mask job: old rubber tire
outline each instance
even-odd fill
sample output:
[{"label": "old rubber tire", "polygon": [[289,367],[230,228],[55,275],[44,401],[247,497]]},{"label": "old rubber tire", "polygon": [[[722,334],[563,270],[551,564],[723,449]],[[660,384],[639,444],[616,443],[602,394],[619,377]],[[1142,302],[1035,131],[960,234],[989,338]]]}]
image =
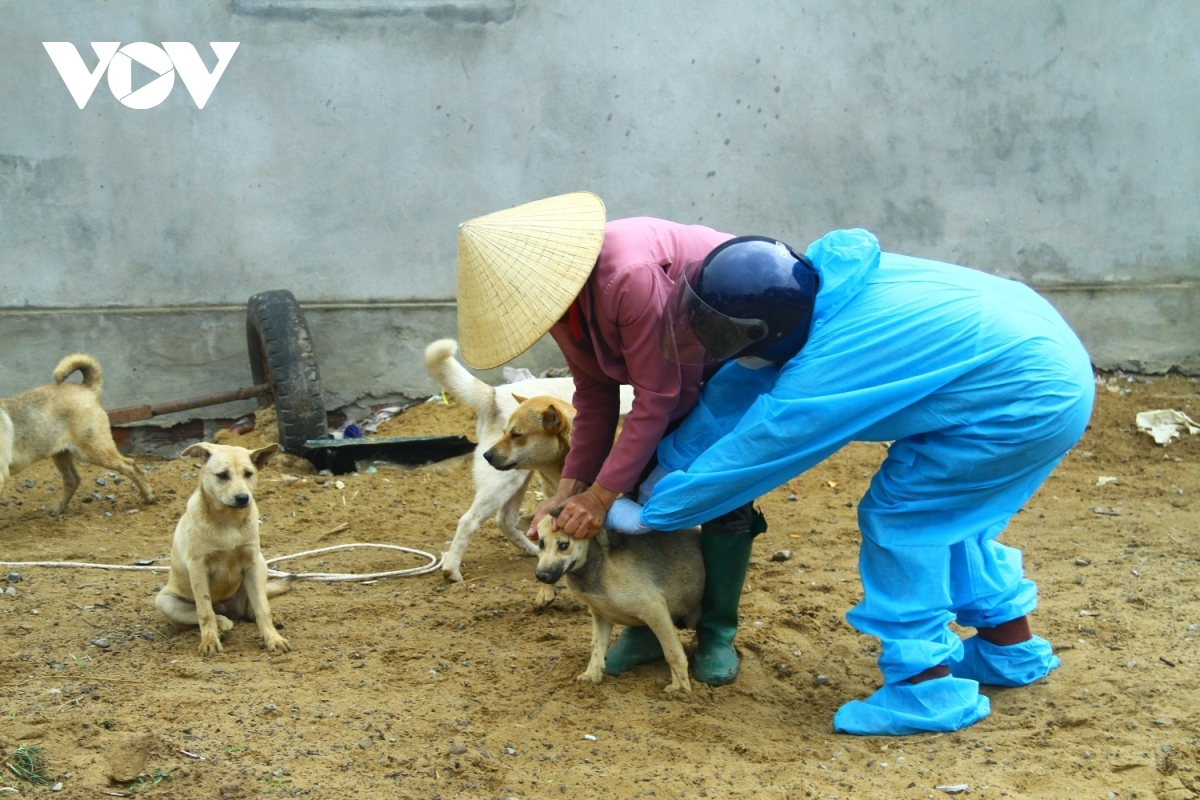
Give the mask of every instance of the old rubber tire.
[{"label": "old rubber tire", "polygon": [[273,403],[276,411],[281,449],[285,452],[303,454],[307,440],[328,438],[327,416],[323,402],[319,375],[311,338],[304,316],[292,292],[287,290],[274,290],[256,294],[249,299],[247,306],[247,339],[252,376],[255,384],[270,384],[271,396],[259,396],[260,407]]}]

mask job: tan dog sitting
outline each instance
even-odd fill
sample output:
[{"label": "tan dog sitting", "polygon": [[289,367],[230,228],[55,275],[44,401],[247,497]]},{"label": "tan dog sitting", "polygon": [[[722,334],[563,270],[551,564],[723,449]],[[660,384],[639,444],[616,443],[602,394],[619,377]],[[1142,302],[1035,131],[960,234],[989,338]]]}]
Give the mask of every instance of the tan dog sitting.
[{"label": "tan dog sitting", "polygon": [[[87,354],[74,354],[62,359],[52,374],[56,383],[39,387],[10,398],[0,399],[0,492],[8,477],[43,459],[52,458],[64,481],[63,491],[57,506],[49,512],[54,516],[62,513],[79,485],[80,478],[75,459],[121,473],[134,483],[147,504],[155,502],[155,495],[132,460],[120,454],[113,440],[108,418],[99,401],[103,383],[100,364]],[[67,382],[66,378],[78,369],[82,375],[82,383]]]},{"label": "tan dog sitting", "polygon": [[201,635],[199,653],[206,656],[223,650],[219,636],[232,628],[234,618],[256,621],[267,651],[289,650],[288,641],[276,631],[267,599],[291,588],[292,576],[268,582],[266,562],[260,551],[258,510],[253,495],[258,472],[278,449],[277,443],[251,451],[241,447],[199,443],[186,448],[180,456],[199,456],[205,459],[198,488],[189,499],[186,510],[175,529],[168,582],[156,597],[155,605],[179,629],[199,626]]}]

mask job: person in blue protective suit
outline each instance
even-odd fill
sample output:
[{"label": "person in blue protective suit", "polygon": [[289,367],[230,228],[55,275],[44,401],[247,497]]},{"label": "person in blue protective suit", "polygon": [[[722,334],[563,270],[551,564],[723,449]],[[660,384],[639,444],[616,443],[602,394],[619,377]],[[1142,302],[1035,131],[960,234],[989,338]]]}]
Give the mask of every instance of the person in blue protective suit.
[{"label": "person in blue protective suit", "polygon": [[[1022,575],[1021,553],[995,539],[1087,428],[1095,386],[1089,358],[1072,330],[1048,303],[1024,285],[962,267],[880,251],[876,238],[865,230],[842,230],[819,238],[802,257],[780,242],[755,236],[729,240],[687,271],[675,287],[663,337],[664,352],[683,363],[735,358],[709,380],[698,404],[659,448],[658,459],[668,473],[658,479],[644,506],[621,498],[609,513],[609,525],[628,532],[685,528],[737,507],[809,469],[851,441],[892,441],[857,510],[862,539],[859,562],[864,598],[846,617],[858,631],[880,638],[883,686],[868,698],[845,703],[833,717],[836,732],[871,735],[957,730],[984,718],[991,708],[978,685],[1020,686],[1039,680],[1060,664],[1047,641],[1032,634],[1027,616],[1036,606],[1036,586]],[[963,642],[947,625],[952,620],[977,632]]]}]

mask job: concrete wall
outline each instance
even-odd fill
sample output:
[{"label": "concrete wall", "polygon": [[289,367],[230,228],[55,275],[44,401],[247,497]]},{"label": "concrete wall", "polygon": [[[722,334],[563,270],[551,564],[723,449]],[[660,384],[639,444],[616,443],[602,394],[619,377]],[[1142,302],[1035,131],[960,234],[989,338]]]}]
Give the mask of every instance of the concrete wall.
[{"label": "concrete wall", "polygon": [[[77,348],[92,351],[106,366],[108,407],[233,389],[249,382],[242,309],[251,293],[289,287],[307,308],[330,407],[434,391],[418,356],[427,340],[454,333],[455,225],[476,215],[561,192],[588,188],[605,199],[610,217],[649,214],[741,233],[769,233],[802,245],[834,227],[862,226],[877,233],[885,249],[966,264],[1043,288],[1080,333],[1099,367],[1200,368],[1200,231],[1196,228],[1200,167],[1200,52],[1193,45],[1200,6],[1184,3],[922,2],[623,0],[555,2],[536,0],[109,0],[0,1],[0,397],[45,381],[59,357]],[[78,109],[41,42],[71,41],[93,68],[92,41],[193,42],[211,70],[211,40],[241,44],[203,110],[179,81],[161,106],[137,111],[119,103],[103,79],[83,110]],[[537,368],[560,362],[551,342],[519,362]]]}]

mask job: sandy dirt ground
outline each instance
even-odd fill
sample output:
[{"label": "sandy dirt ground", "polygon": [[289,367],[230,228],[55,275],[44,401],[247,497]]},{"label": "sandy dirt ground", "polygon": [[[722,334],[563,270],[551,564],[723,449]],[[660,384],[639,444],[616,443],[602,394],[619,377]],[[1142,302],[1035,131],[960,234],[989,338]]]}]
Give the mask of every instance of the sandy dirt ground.
[{"label": "sandy dirt ground", "polygon": [[[1136,411],[1173,407],[1200,419],[1200,389],[1195,378],[1104,376],[1088,433],[1001,538],[1024,550],[1026,569],[1042,590],[1034,628],[1053,643],[1064,664],[1047,679],[1023,689],[987,689],[992,716],[961,733],[865,739],[832,734],[831,717],[841,703],[868,695],[878,686],[877,642],[850,629],[843,616],[860,597],[855,506],[886,449],[880,444],[853,445],[798,480],[796,500],[785,486],[761,499],[771,530],[757,540],[742,604],[741,676],[719,690],[697,684],[690,700],[668,699],[666,665],[650,665],[592,687],[574,683],[587,662],[590,624],[586,608],[565,590],[546,612],[534,612],[534,560],[519,556],[489,521],[466,554],[466,581],[447,586],[439,574],[336,584],[305,581],[273,603],[293,651],[268,656],[252,624],[240,623],[226,636],[224,654],[201,659],[196,631],[176,633],[152,606],[163,573],[20,567],[0,599],[0,754],[40,747],[43,774],[63,797],[129,796],[242,798],[276,796],[435,798],[942,798],[955,785],[980,798],[1188,798],[1200,795],[1200,593],[1200,436],[1186,436],[1164,448],[1134,428]],[[266,469],[257,495],[267,557],[347,542],[384,542],[441,553],[473,496],[467,460],[459,459],[414,469],[385,465],[347,476],[305,475],[286,461]],[[196,481],[197,461],[142,460],[161,500],[144,507],[128,482],[87,466],[79,494],[60,519],[44,513],[61,486],[49,461],[16,476],[0,495],[0,557],[7,561],[166,562],[173,528]],[[289,570],[366,573],[421,565],[420,558],[358,550],[288,562]],[[406,411],[384,434],[474,433],[469,411],[432,402]],[[0,782],[22,796],[52,795],[52,788],[19,781],[5,765]],[[779,550],[793,550],[791,561],[771,561]]]}]

